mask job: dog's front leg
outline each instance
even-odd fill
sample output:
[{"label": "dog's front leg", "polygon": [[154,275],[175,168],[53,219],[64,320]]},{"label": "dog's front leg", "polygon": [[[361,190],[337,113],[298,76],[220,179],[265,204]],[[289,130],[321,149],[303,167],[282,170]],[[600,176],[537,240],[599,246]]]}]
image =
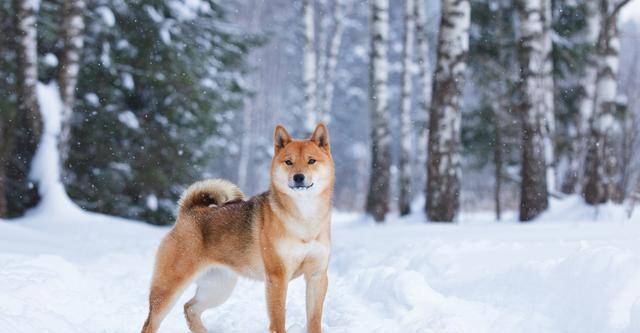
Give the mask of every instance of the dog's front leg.
[{"label": "dog's front leg", "polygon": [[278,269],[267,273],[266,290],[267,304],[270,321],[270,325],[269,329],[270,333],[286,333],[285,326],[285,307],[288,283],[289,279],[283,269]]},{"label": "dog's front leg", "polygon": [[306,299],[307,321],[307,329],[309,333],[321,333],[323,328],[321,328],[323,305],[327,289],[328,281],[326,269],[308,274],[305,274],[306,286]]}]

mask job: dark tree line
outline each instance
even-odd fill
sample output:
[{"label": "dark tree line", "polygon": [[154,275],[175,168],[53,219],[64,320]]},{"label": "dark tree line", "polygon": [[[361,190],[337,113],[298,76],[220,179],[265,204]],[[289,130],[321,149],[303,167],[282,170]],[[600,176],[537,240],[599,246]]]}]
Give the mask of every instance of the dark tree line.
[{"label": "dark tree line", "polygon": [[56,82],[62,103],[61,130],[57,137],[62,174],[57,176],[65,185],[68,194],[79,206],[93,211],[146,220],[153,223],[169,223],[172,219],[174,204],[183,186],[203,176],[216,157],[224,153],[225,145],[215,145],[220,141],[227,140],[230,131],[222,132],[222,125],[234,118],[248,92],[241,80],[246,71],[245,58],[251,47],[258,44],[258,39],[241,31],[226,28],[226,10],[216,1],[205,1],[196,7],[168,1],[129,2],[124,6],[119,1],[43,0],[37,8],[34,1],[15,0],[1,5],[2,43],[0,49],[0,64],[3,75],[0,87],[2,112],[0,116],[1,156],[0,217],[18,216],[38,203],[38,183],[30,176],[31,164],[42,134],[41,106],[37,98],[38,85]]}]

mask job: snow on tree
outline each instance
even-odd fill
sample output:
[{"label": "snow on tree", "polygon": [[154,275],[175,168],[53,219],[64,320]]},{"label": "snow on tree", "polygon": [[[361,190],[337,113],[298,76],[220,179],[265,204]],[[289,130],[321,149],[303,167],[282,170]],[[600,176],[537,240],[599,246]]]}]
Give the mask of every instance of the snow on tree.
[{"label": "snow on tree", "polygon": [[373,0],[370,5],[370,21],[369,86],[369,106],[371,117],[371,168],[369,180],[369,187],[366,205],[366,212],[378,222],[383,222],[389,210],[390,182],[390,166],[391,162],[390,145],[391,137],[389,127],[390,118],[388,102],[388,90],[387,86],[388,74],[388,64],[387,53],[389,30],[389,0]]},{"label": "snow on tree", "polygon": [[398,203],[400,214],[405,215],[409,214],[411,210],[412,194],[412,164],[413,146],[412,142],[413,136],[412,119],[411,115],[412,95],[412,74],[415,21],[415,8],[414,0],[404,0],[405,9],[404,18],[404,31],[402,59],[401,103],[400,107],[401,147],[399,166],[399,201]]},{"label": "snow on tree", "polygon": [[31,0],[13,0],[13,8],[15,12],[16,66],[17,124],[18,128],[15,132],[15,140],[11,154],[13,158],[7,174],[8,178],[13,180],[10,186],[6,189],[9,196],[9,211],[20,214],[38,202],[37,186],[29,178],[32,160],[39,142],[42,130],[42,121],[39,109],[37,97],[38,70],[37,37],[37,14],[40,2]]},{"label": "snow on tree", "polygon": [[618,108],[617,97],[618,97],[617,76],[619,68],[619,40],[617,22],[618,15],[622,7],[627,4],[630,0],[622,0],[617,2],[613,0],[599,0],[600,18],[600,28],[595,52],[597,71],[594,111],[591,122],[585,168],[585,184],[583,188],[583,195],[587,203],[593,205],[613,200],[620,201],[621,195],[616,179],[619,175],[620,163],[615,153],[616,137],[615,132],[619,130],[620,125],[617,119]]},{"label": "snow on tree", "polygon": [[[64,43],[64,49],[61,64],[59,78],[62,103],[62,116],[61,129],[58,140],[60,156],[60,164],[64,166],[70,150],[71,120],[76,97],[76,89],[80,67],[80,59],[83,46],[84,12],[86,7],[84,0],[64,0],[63,7],[63,20],[62,31]],[[60,168],[61,172],[64,173],[64,168]]]},{"label": "snow on tree", "polygon": [[522,142],[520,220],[525,221],[531,220],[548,208],[548,195],[551,188],[553,176],[553,142],[552,138],[554,125],[552,63],[551,64],[550,5],[550,0],[519,0],[516,4],[520,19],[520,35],[519,52],[521,72],[520,91],[521,101],[519,106],[522,117]]},{"label": "snow on tree", "polygon": [[[76,107],[71,119],[71,135],[73,144],[67,163],[69,174],[65,180],[70,197],[85,209],[145,220],[160,224],[171,223],[175,203],[184,186],[202,177],[214,176],[211,164],[238,150],[238,142],[228,140],[236,135],[232,126],[236,111],[240,110],[247,94],[243,80],[246,56],[254,43],[252,35],[245,33],[226,19],[226,8],[215,1],[184,2],[180,1],[162,1],[152,4],[145,2],[131,2],[124,6],[115,6],[108,0],[87,2],[85,38],[78,78]],[[55,54],[63,54],[57,34],[47,34],[43,36],[43,49],[55,50]],[[49,20],[60,12],[52,9],[45,18]],[[60,73],[45,73],[50,81]]]},{"label": "snow on tree", "polygon": [[427,173],[427,195],[426,210],[428,219],[432,221],[453,221],[458,212],[460,203],[460,179],[461,175],[460,154],[460,132],[462,97],[462,92],[465,79],[466,63],[469,43],[470,5],[469,0],[443,0],[437,51],[437,63],[432,94],[433,98],[429,123],[429,135]]}]

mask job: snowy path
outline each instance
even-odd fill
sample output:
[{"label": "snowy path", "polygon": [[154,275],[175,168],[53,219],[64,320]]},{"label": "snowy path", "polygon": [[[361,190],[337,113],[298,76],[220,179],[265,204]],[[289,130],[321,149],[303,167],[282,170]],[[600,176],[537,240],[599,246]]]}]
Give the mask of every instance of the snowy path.
[{"label": "snowy path", "polygon": [[[626,332],[640,332],[640,218],[624,222],[604,221],[618,216],[604,214],[599,221],[567,222],[550,220],[531,224],[467,222],[456,225],[427,225],[413,221],[392,221],[385,228],[363,223],[357,216],[337,215],[334,226],[334,246],[330,272],[330,285],[324,321],[326,332],[511,332]],[[42,214],[11,223],[0,222],[0,333],[53,332],[103,333],[138,332],[145,315],[148,286],[155,249],[163,234],[168,230],[97,215],[76,213],[61,220]],[[242,279],[229,302],[205,315],[205,323],[211,332],[266,332],[267,321],[262,283]],[[304,283],[299,279],[291,283],[287,315],[290,332],[304,332]],[[187,332],[180,306],[193,294],[193,285],[183,296],[164,323],[161,332]],[[587,213],[570,203],[561,213],[575,221]],[[546,219],[558,218],[550,212]]]}]

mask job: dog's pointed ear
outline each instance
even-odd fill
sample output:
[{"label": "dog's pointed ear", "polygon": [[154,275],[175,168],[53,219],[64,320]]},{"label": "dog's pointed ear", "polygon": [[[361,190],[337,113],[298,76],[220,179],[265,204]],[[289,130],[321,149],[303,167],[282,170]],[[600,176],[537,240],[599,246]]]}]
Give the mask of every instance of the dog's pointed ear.
[{"label": "dog's pointed ear", "polygon": [[285,128],[285,127],[280,124],[276,126],[274,134],[274,151],[276,154],[289,143],[292,141],[292,138]]},{"label": "dog's pointed ear", "polygon": [[327,129],[326,125],[321,123],[316,128],[312,134],[310,140],[316,143],[319,147],[324,149],[328,151],[330,151],[330,144],[328,128]]}]

